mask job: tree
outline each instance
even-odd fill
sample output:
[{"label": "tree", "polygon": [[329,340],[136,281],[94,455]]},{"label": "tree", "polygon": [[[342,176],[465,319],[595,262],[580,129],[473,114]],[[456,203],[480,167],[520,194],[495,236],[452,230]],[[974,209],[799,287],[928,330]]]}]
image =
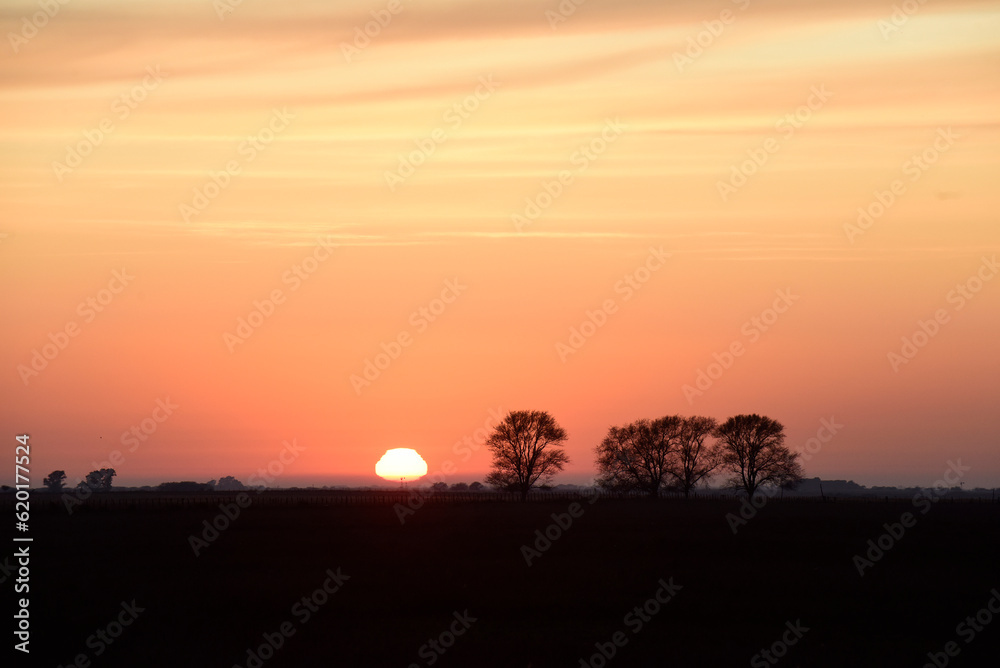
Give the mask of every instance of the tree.
[{"label": "tree", "polygon": [[85,481],[82,483],[94,491],[107,491],[111,489],[112,485],[112,478],[116,475],[116,471],[112,468],[101,468],[103,469],[93,471],[87,474]]},{"label": "tree", "polygon": [[803,469],[797,460],[799,455],[790,451],[783,443],[785,438],[784,429],[780,423],[768,417],[753,414],[732,416],[716,430],[715,434],[720,440],[719,446],[722,467],[733,474],[729,482],[735,488],[744,490],[748,497],[752,497],[763,484],[787,487],[796,484],[803,477]]},{"label": "tree", "polygon": [[245,489],[243,483],[233,476],[224,476],[216,483],[215,488],[218,491],[241,491]]},{"label": "tree", "polygon": [[653,420],[642,419],[622,427],[610,426],[608,434],[597,449],[598,486],[610,491],[642,491],[653,497],[657,497],[669,471],[671,456],[683,427],[683,419],[679,416],[669,416]]},{"label": "tree", "polygon": [[430,487],[435,493],[444,492],[448,490],[448,484],[444,482],[436,482]]},{"label": "tree", "polygon": [[61,470],[56,470],[49,474],[49,476],[43,479],[44,486],[51,492],[57,493],[62,491],[64,487],[64,482],[67,476],[65,472]]},{"label": "tree", "polygon": [[549,483],[556,473],[562,470],[569,460],[562,447],[568,435],[546,411],[511,411],[497,427],[485,442],[493,454],[492,470],[486,478],[487,483],[499,489],[520,492],[522,501],[526,500],[529,492],[537,483]]},{"label": "tree", "polygon": [[672,452],[668,462],[667,471],[674,482],[674,486],[682,491],[687,498],[696,485],[715,471],[721,464],[718,449],[704,442],[718,427],[717,422],[714,418],[698,416],[684,418],[676,440],[676,447]]},{"label": "tree", "polygon": [[484,487],[482,483],[477,481],[469,484],[469,491],[476,492],[480,492]]},{"label": "tree", "polygon": [[464,482],[460,482],[454,484],[450,486],[451,491],[460,492],[464,492],[469,490],[469,486]]}]

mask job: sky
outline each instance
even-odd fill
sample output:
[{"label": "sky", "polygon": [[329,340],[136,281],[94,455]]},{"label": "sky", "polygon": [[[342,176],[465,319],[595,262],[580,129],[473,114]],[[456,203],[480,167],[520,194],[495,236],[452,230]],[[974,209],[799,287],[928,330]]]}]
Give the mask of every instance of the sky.
[{"label": "sky", "polygon": [[806,474],[873,485],[931,485],[960,460],[966,488],[998,486],[1000,274],[1000,190],[1000,2],[721,1],[699,2],[513,0],[177,1],[72,0],[64,4],[9,1],[0,6],[0,291],[4,316],[0,337],[0,424],[13,451],[15,434],[30,434],[32,485],[59,468],[74,482],[99,465],[113,464],[119,485],[255,476],[275,486],[374,483],[374,465],[388,448],[414,448],[448,482],[482,480],[491,460],[482,441],[498,415],[517,409],[546,410],[567,430],[570,464],[555,482],[582,483],[594,478],[594,449],[610,426],[666,415],[764,414],[786,425],[787,445],[802,454]]}]

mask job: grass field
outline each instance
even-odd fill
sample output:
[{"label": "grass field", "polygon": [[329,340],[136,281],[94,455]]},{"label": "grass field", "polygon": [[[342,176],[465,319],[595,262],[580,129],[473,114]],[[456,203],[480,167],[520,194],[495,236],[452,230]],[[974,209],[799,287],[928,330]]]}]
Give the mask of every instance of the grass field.
[{"label": "grass field", "polygon": [[[33,508],[31,577],[32,655],[30,665],[155,666],[599,666],[923,666],[951,640],[960,653],[948,665],[996,666],[1000,618],[969,637],[955,633],[958,624],[984,607],[1000,584],[1000,504],[940,502],[923,514],[910,501],[868,502],[771,501],[734,534],[725,517],[740,506],[732,501],[561,500],[525,503],[427,503],[401,523],[391,505],[285,505],[253,503],[196,554],[189,539],[222,511],[215,505],[107,509],[77,508],[71,516],[60,506]],[[909,511],[916,522],[860,577],[854,558]],[[523,553],[547,529],[556,540],[540,542],[529,566]],[[757,653],[777,643],[773,663]]]}]

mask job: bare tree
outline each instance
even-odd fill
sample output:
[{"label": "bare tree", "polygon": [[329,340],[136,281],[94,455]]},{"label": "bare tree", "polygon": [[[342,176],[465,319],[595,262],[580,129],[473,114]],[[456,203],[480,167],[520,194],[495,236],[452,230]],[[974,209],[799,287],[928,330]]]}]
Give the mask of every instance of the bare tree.
[{"label": "bare tree", "polygon": [[641,419],[622,427],[610,426],[608,434],[596,449],[598,473],[597,484],[604,489],[616,491],[640,490],[652,497],[658,496],[670,469],[671,457],[678,438],[682,431],[683,419],[679,416],[668,416],[654,420]]},{"label": "bare tree", "polygon": [[733,487],[744,490],[751,498],[763,484],[785,487],[792,486],[802,479],[803,468],[797,460],[799,455],[783,445],[785,437],[783,425],[768,417],[753,414],[732,416],[716,430],[715,434],[720,440],[721,465],[733,475],[730,481]]},{"label": "bare tree", "polygon": [[715,471],[721,464],[718,450],[710,444],[706,444],[706,440],[718,427],[717,421],[712,417],[693,416],[684,418],[676,440],[676,446],[672,451],[668,460],[667,471],[673,480],[675,487],[681,490],[687,498],[696,485]]},{"label": "bare tree", "polygon": [[512,411],[495,428],[486,443],[493,454],[492,470],[486,478],[487,483],[499,489],[520,492],[522,500],[526,500],[529,491],[538,483],[547,483],[569,462],[569,458],[561,448],[567,437],[566,433],[546,411]]},{"label": "bare tree", "polygon": [[43,479],[43,485],[51,492],[60,492],[64,487],[64,482],[67,476],[65,472],[61,470],[54,471],[48,476]]}]

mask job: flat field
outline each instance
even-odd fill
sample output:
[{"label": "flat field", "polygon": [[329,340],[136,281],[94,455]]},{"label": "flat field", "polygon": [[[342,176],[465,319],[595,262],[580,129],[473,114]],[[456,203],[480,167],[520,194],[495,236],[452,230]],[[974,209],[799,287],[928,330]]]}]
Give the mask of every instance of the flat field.
[{"label": "flat field", "polygon": [[[327,504],[271,494],[252,503],[215,536],[203,523],[219,516],[222,499],[161,507],[143,501],[110,508],[80,506],[70,516],[61,505],[33,506],[31,557],[31,661],[14,665],[148,667],[407,666],[924,666],[951,641],[959,655],[938,654],[954,666],[994,666],[1000,639],[1000,616],[976,630],[962,621],[984,609],[1000,585],[1000,504],[939,502],[924,510],[908,501],[771,500],[734,534],[726,517],[740,509],[732,500],[552,500],[527,502],[430,501],[401,523],[391,503]],[[882,541],[889,548],[860,575],[855,560],[906,514],[916,522]],[[537,550],[529,567],[522,545]],[[205,540],[196,557],[190,536]]]}]

